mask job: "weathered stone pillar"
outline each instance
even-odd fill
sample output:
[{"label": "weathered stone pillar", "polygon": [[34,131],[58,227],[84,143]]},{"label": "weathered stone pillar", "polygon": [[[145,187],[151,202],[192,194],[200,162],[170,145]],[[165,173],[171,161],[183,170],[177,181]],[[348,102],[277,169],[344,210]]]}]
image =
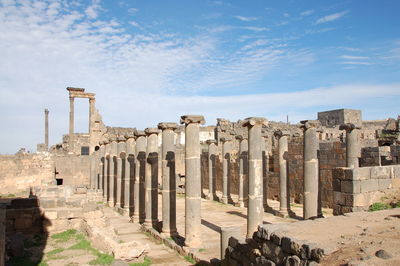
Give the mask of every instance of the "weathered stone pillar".
[{"label": "weathered stone pillar", "polygon": [[261,144],[262,140],[261,131],[263,125],[267,125],[267,121],[265,118],[257,117],[251,117],[246,119],[244,124],[242,125],[248,128],[249,155],[248,159],[249,181],[249,199],[247,213],[247,238],[251,238],[253,234],[257,229],[258,225],[262,224],[263,220],[263,184],[262,161],[262,155]]},{"label": "weathered stone pillar", "polygon": [[[225,252],[229,245],[229,239],[232,237],[238,240],[241,240],[242,238],[242,230],[240,226],[230,226],[226,227],[222,227],[221,230],[220,241],[220,245],[221,253],[220,258],[222,261],[225,257]],[[221,265],[225,265],[227,264],[223,264]]]},{"label": "weathered stone pillar", "polygon": [[99,192],[104,190],[104,179],[105,173],[104,175],[105,157],[105,145],[104,141],[100,141],[99,157],[99,161],[98,168],[99,166],[98,172],[99,174],[98,179],[98,183],[97,188]]},{"label": "weathered stone pillar", "polygon": [[204,117],[199,115],[183,115],[180,120],[181,124],[185,124],[185,170],[186,174],[185,189],[185,244],[190,247],[199,247],[201,244],[201,192],[200,151],[199,128],[200,125],[205,123]]},{"label": "weathered stone pillar", "polygon": [[124,162],[126,155],[126,141],[125,137],[121,136],[118,136],[117,141],[118,141],[117,148],[117,154],[116,158],[117,166],[117,170],[116,185],[115,183],[116,189],[116,200],[115,207],[117,208],[121,208],[121,203],[124,193],[123,188],[124,190],[123,182],[125,171],[125,167]]},{"label": "weathered stone pillar", "polygon": [[278,152],[279,160],[280,178],[279,176],[280,184],[280,213],[286,216],[288,213],[289,204],[287,194],[287,188],[288,168],[287,164],[288,142],[288,136],[291,134],[287,131],[283,130],[278,130],[274,132],[276,133],[275,134],[278,139]]},{"label": "weathered stone pillar", "polygon": [[136,143],[136,149],[135,153],[136,161],[135,167],[134,190],[134,212],[132,218],[134,222],[140,222],[140,223],[144,222],[145,214],[145,186],[144,186],[146,158],[146,145],[147,147],[146,132],[139,130],[135,131]]},{"label": "weathered stone pillar", "polygon": [[110,145],[109,140],[105,140],[104,143],[105,147],[104,166],[104,173],[103,180],[104,178],[103,196],[104,202],[108,202],[109,196],[109,185],[110,173],[109,169],[110,153],[111,148]]},{"label": "weathered stone pillar", "polygon": [[230,182],[229,177],[230,167],[231,147],[231,139],[229,138],[223,137],[220,139],[222,143],[222,152],[223,172],[223,179],[222,177],[223,188],[222,203],[227,204],[232,201],[230,194]]},{"label": "weathered stone pillar", "polygon": [[115,167],[117,152],[117,137],[114,136],[110,138],[111,143],[110,144],[110,149],[109,170],[109,177],[110,175],[109,182],[109,197],[108,204],[111,208],[115,206],[115,201],[116,175],[116,167]]},{"label": "weathered stone pillar", "polygon": [[159,132],[157,128],[146,128],[145,132],[147,136],[147,147],[146,151],[147,157],[146,163],[145,180],[146,195],[145,198],[145,215],[146,213],[145,221],[145,225],[150,226],[157,228],[158,226],[158,134]]},{"label": "weathered stone pillar", "polygon": [[174,141],[175,135],[174,131],[179,126],[175,123],[159,123],[158,128],[162,130],[162,199],[162,232],[169,236],[177,236],[176,219],[176,183],[175,160],[175,146]]},{"label": "weathered stone pillar", "polygon": [[303,214],[303,218],[306,219],[314,218],[318,217],[318,170],[318,157],[317,152],[319,148],[319,141],[317,137],[317,133],[322,124],[317,120],[304,120],[306,121],[301,121],[304,132],[304,155],[303,153],[304,163],[303,169],[304,173],[303,175],[304,181],[304,191]]},{"label": "weathered stone pillar", "polygon": [[97,164],[98,152],[95,152],[90,155],[90,189],[95,189],[96,171],[97,168],[96,167]]},{"label": "weathered stone pillar", "polygon": [[48,120],[49,110],[47,109],[45,109],[45,143],[46,151],[50,150],[49,149],[49,129]]},{"label": "weathered stone pillar", "polygon": [[135,196],[134,188],[132,189],[134,185],[134,176],[135,172],[134,170],[135,164],[135,160],[136,142],[133,134],[125,134],[126,142],[126,150],[125,165],[124,188],[124,214],[128,216],[132,215],[134,209],[132,204],[133,200],[132,196]]},{"label": "weathered stone pillar", "polygon": [[95,98],[89,98],[89,133],[90,135],[93,127],[94,120],[95,108]]},{"label": "weathered stone pillar", "polygon": [[69,96],[70,102],[70,108],[69,125],[69,152],[72,153],[74,152],[74,97]]},{"label": "weathered stone pillar", "polygon": [[358,168],[359,166],[359,159],[361,150],[359,140],[359,131],[360,127],[354,124],[350,123],[347,123],[342,125],[338,128],[341,130],[345,130],[346,132],[346,166],[352,168]]},{"label": "weathered stone pillar", "polygon": [[215,191],[215,183],[214,185],[216,170],[215,163],[216,165],[217,148],[216,143],[218,142],[214,139],[209,139],[211,140],[207,140],[208,148],[208,159],[209,179],[209,192],[207,198],[207,199],[212,200],[216,199],[217,197]]},{"label": "weathered stone pillar", "polygon": [[247,205],[248,195],[248,183],[249,182],[245,182],[246,179],[248,181],[247,172],[248,174],[248,142],[246,138],[245,138],[241,135],[237,135],[236,137],[239,141],[239,192],[238,203],[239,207],[245,207],[245,201]]}]

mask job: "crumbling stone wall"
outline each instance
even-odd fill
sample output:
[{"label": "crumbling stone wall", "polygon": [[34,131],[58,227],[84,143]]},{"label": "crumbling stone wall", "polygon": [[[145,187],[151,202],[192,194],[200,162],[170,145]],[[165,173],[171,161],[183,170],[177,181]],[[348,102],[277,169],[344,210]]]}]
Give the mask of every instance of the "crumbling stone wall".
[{"label": "crumbling stone wall", "polygon": [[46,153],[37,154],[21,153],[14,155],[0,155],[0,180],[1,194],[16,194],[23,193],[27,196],[30,188],[31,187],[44,185],[54,183],[54,175],[55,165],[51,156]]},{"label": "crumbling stone wall", "polygon": [[56,178],[59,179],[63,179],[63,185],[89,185],[90,181],[90,164],[91,156],[79,156],[71,154],[71,155],[52,156],[55,164]]},{"label": "crumbling stone wall", "polygon": [[389,166],[380,166],[356,168],[337,168],[333,169],[333,178],[334,214],[338,215],[351,212],[367,210],[371,204],[381,201],[382,196],[395,190],[400,190],[400,165],[391,165]]}]

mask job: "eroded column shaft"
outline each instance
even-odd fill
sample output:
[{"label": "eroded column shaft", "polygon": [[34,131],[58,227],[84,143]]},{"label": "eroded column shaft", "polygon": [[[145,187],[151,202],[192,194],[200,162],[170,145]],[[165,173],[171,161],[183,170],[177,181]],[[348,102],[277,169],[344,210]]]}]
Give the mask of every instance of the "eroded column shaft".
[{"label": "eroded column shaft", "polygon": [[134,203],[133,220],[136,222],[142,222],[145,216],[144,206],[145,202],[144,174],[146,151],[146,137],[143,131],[143,134],[137,134],[135,157],[136,161],[135,165],[134,188],[134,196],[133,205]]},{"label": "eroded column shaft", "polygon": [[280,184],[280,212],[283,213],[287,213],[288,209],[287,187],[287,161],[285,157],[284,158],[285,152],[287,155],[288,149],[288,137],[285,135],[283,135],[279,137],[278,145],[279,153],[279,160],[280,178],[279,176]]},{"label": "eroded column shaft", "polygon": [[240,141],[239,148],[239,196],[238,201],[239,207],[244,207],[248,199],[248,182],[245,182],[245,180],[248,180],[246,174],[247,176],[247,167],[248,161],[247,163],[248,155],[248,143],[247,139],[243,139]]},{"label": "eroded column shaft", "polygon": [[[146,151],[147,157],[146,163],[145,178],[145,186],[146,190],[145,201],[145,224],[150,227],[150,226],[157,227],[158,225],[158,135],[152,131],[146,129],[147,139],[147,147]],[[157,132],[157,129],[154,130]]]}]

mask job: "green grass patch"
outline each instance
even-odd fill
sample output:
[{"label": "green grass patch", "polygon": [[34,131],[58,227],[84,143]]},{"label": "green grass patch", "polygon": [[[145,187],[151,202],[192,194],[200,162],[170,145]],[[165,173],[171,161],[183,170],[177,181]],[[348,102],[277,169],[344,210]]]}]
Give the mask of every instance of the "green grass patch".
[{"label": "green grass patch", "polygon": [[52,250],[47,253],[48,256],[52,256],[59,253],[63,252],[65,249],[63,248],[58,248],[53,250]]},{"label": "green grass patch", "polygon": [[12,198],[17,197],[13,194],[9,193],[10,194],[0,194],[0,198]]},{"label": "green grass patch", "polygon": [[184,256],[184,259],[190,263],[192,264],[196,264],[196,260],[195,260],[190,256]]},{"label": "green grass patch", "polygon": [[100,201],[96,202],[96,204],[104,204],[104,202],[103,201]]},{"label": "green grass patch", "polygon": [[91,244],[88,240],[84,239],[85,240],[82,240],[75,244],[69,247],[68,249],[77,250],[89,250],[93,251],[94,250],[91,246]]},{"label": "green grass patch", "polygon": [[78,231],[74,229],[70,229],[63,232],[52,235],[51,238],[56,240],[56,242],[65,242],[69,241],[72,237],[74,237],[77,232]]},{"label": "green grass patch", "polygon": [[151,265],[152,262],[150,258],[146,256],[147,257],[145,257],[143,262],[131,263],[130,262],[129,266],[147,266]]},{"label": "green grass patch", "polygon": [[110,265],[114,261],[114,257],[111,255],[103,253],[96,251],[95,252],[95,256],[96,254],[97,258],[89,262],[90,265]]},{"label": "green grass patch", "polygon": [[77,234],[76,236],[75,234],[75,239],[79,241],[81,240],[85,240],[86,238],[84,234]]},{"label": "green grass patch", "polygon": [[389,209],[393,208],[390,205],[390,204],[379,202],[375,203],[374,203],[369,207],[369,211],[377,211],[382,210]]},{"label": "green grass patch", "polygon": [[199,252],[205,252],[207,250],[205,248],[201,248],[200,247]]}]

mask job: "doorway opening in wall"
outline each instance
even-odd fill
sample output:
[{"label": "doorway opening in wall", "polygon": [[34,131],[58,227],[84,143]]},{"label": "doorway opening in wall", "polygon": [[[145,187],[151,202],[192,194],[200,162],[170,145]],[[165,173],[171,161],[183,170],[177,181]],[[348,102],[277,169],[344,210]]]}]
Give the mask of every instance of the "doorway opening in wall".
[{"label": "doorway opening in wall", "polygon": [[61,178],[56,178],[57,187],[58,186],[63,185],[63,179]]}]

